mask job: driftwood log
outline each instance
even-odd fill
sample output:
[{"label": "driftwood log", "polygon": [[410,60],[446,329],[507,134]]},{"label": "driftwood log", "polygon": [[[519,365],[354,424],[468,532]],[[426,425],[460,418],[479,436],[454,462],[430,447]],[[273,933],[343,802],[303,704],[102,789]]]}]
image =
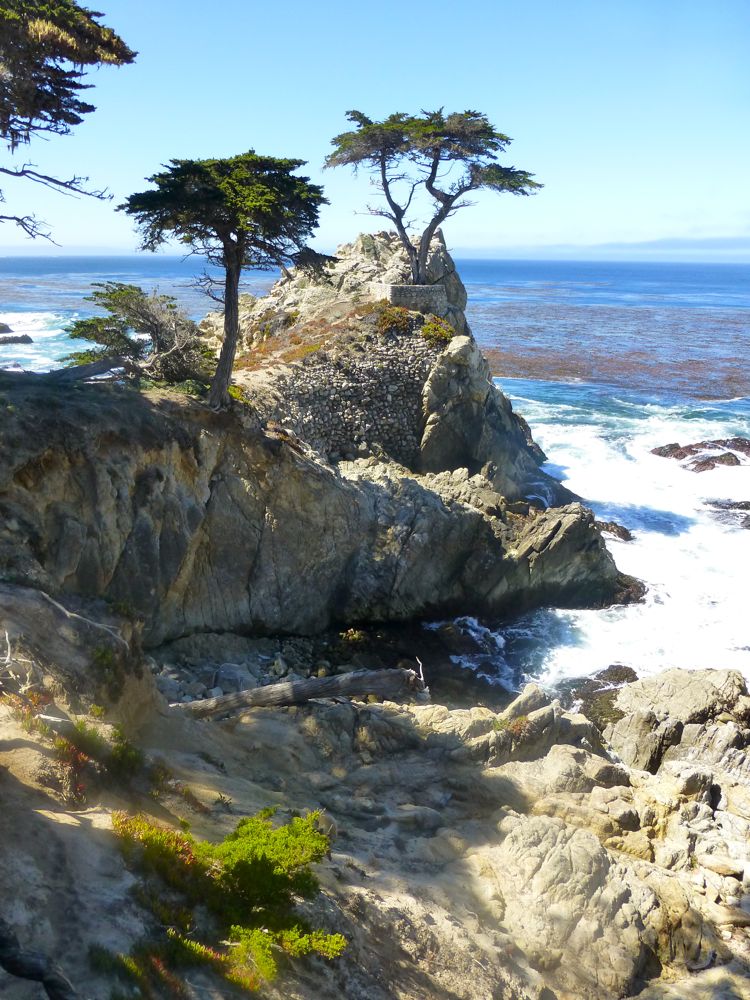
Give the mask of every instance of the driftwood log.
[{"label": "driftwood log", "polygon": [[126,363],[126,359],[119,357],[109,357],[85,364],[54,370],[45,374],[45,378],[52,381],[65,383],[82,380],[107,373],[115,369],[122,368]]},{"label": "driftwood log", "polygon": [[197,718],[213,717],[234,710],[255,707],[283,706],[303,703],[312,699],[338,697],[364,697],[371,694],[384,699],[396,699],[425,690],[425,684],[413,670],[403,669],[362,670],[329,677],[283,682],[209,699],[177,704],[173,706]]},{"label": "driftwood log", "polygon": [[41,983],[50,1000],[80,1000],[80,996],[69,981],[47,956],[40,953],[22,950],[17,937],[9,924],[0,916],[0,966],[14,976]]}]

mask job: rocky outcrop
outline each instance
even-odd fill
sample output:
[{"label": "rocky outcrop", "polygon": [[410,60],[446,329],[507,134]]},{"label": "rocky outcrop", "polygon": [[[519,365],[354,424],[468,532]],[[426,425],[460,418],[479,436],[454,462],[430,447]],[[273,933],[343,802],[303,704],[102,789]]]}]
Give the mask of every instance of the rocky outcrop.
[{"label": "rocky outcrop", "polygon": [[[235,373],[235,383],[263,420],[277,422],[333,462],[368,455],[392,459],[418,473],[467,468],[471,474],[482,472],[492,488],[510,499],[531,498],[543,505],[563,504],[577,498],[539,468],[546,458],[533,441],[527,423],[514,412],[509,400],[493,385],[490,370],[465,321],[466,294],[440,235],[436,236],[430,260],[430,279],[445,290],[448,307],[440,318],[378,302],[376,277],[403,279],[410,269],[396,236],[378,233],[339,248],[337,261],[315,277],[297,271],[283,277],[264,298],[245,302],[242,324],[243,352]],[[216,343],[222,317],[215,313],[203,322],[204,335]]]},{"label": "rocky outcrop", "polygon": [[667,457],[679,460],[692,459],[685,464],[688,469],[697,472],[709,471],[718,466],[740,466],[742,462],[739,456],[750,457],[750,439],[739,437],[732,438],[708,440],[684,446],[674,443],[652,449],[652,453],[660,457]]},{"label": "rocky outcrop", "polygon": [[424,422],[417,465],[420,471],[438,472],[447,469],[468,468],[470,472],[482,472],[495,490],[512,499],[522,495],[549,504],[575,498],[538,469],[545,456],[532,440],[528,425],[513,411],[509,400],[492,385],[489,366],[472,338],[455,337],[437,359],[426,380],[422,396],[422,411]]},{"label": "rocky outcrop", "polygon": [[[410,282],[410,266],[398,236],[391,231],[376,234],[361,234],[353,243],[340,246],[333,261],[316,274],[296,271],[285,273],[266,296],[242,295],[240,302],[241,347],[247,350],[257,348],[274,335],[288,330],[302,315],[309,320],[323,318],[328,322],[342,318],[354,308],[383,297],[378,285]],[[428,283],[443,285],[448,305],[444,315],[458,335],[469,331],[464,314],[467,301],[466,291],[443,239],[439,230],[433,240],[427,266]],[[217,346],[223,334],[223,313],[208,314],[200,325],[209,343]]]},{"label": "rocky outcrop", "polygon": [[149,645],[199,631],[314,632],[333,622],[391,620],[471,609],[495,614],[545,603],[594,605],[616,600],[621,580],[589,513],[579,505],[522,515],[513,513],[482,477],[469,478],[467,472],[421,477],[373,458],[334,469],[292,435],[259,427],[250,411],[216,414],[178,395],[147,396],[101,385],[73,394],[32,383],[18,389],[17,403],[0,428],[0,564],[4,578],[58,593],[119,601],[146,621],[145,638]]},{"label": "rocky outcrop", "polygon": [[30,344],[34,342],[29,335],[14,335],[12,336],[0,336],[0,347],[11,345]]}]

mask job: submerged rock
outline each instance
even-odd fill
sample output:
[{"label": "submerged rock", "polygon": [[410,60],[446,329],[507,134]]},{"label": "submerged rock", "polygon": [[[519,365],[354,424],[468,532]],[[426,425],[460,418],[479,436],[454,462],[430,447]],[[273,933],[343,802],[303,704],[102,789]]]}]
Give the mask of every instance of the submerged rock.
[{"label": "submerged rock", "polygon": [[744,529],[750,529],[750,501],[711,500],[706,502],[707,506],[712,509],[715,517],[722,522],[731,524]]}]

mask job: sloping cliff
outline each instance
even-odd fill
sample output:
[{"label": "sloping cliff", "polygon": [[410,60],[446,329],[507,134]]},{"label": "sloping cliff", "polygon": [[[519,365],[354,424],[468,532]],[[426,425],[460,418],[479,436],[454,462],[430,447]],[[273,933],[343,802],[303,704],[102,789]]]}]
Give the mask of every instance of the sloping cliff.
[{"label": "sloping cliff", "polygon": [[57,593],[101,597],[124,604],[146,619],[146,641],[151,644],[196,631],[314,632],[334,622],[395,619],[460,610],[503,612],[542,603],[597,604],[614,599],[619,576],[589,513],[579,505],[522,515],[513,513],[484,480],[463,474],[421,477],[371,459],[336,469],[287,433],[261,427],[249,410],[218,414],[177,394],[145,394],[104,386],[90,386],[70,394],[21,381],[2,391],[7,413],[0,428],[0,569],[2,577]]}]

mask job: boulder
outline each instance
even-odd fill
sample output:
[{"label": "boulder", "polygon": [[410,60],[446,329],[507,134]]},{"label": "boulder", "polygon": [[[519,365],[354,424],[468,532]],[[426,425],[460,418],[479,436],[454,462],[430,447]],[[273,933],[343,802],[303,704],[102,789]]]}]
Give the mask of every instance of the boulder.
[{"label": "boulder", "polygon": [[732,712],[747,694],[746,682],[739,672],[726,670],[699,670],[671,669],[626,685],[618,693],[615,706],[625,714],[641,711],[652,711],[661,719],[669,718],[685,725],[714,719],[723,712]]},{"label": "boulder", "polygon": [[515,944],[526,954],[532,965],[545,970],[553,983],[580,996],[622,996],[643,971],[656,936],[644,926],[643,916],[659,905],[656,898],[644,885],[630,885],[626,868],[616,864],[592,833],[569,826],[560,819],[538,816],[513,825],[498,849],[492,853],[492,868],[502,892],[505,925],[512,927]]}]

